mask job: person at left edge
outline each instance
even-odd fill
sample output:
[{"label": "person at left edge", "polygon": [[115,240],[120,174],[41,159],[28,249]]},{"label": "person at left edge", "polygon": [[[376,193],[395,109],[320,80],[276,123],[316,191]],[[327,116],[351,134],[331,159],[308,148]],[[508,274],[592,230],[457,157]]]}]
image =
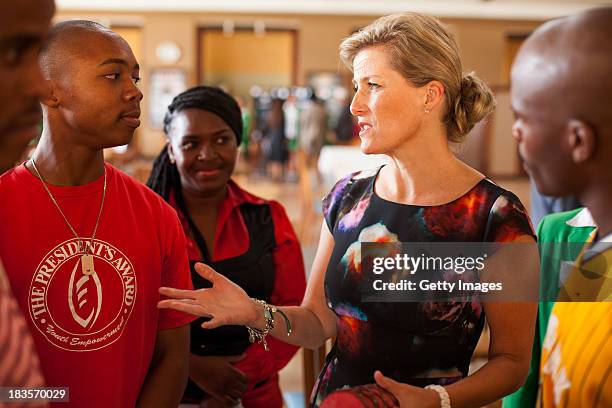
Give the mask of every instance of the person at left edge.
[{"label": "person at left edge", "polygon": [[139,66],[128,44],[118,35],[94,22],[77,20],[59,23],[51,28],[48,42],[41,52],[40,63],[50,91],[42,98],[43,128],[41,139],[31,160],[0,177],[0,196],[9,198],[0,201],[0,219],[7,221],[0,232],[0,254],[15,295],[28,321],[48,386],[69,388],[70,402],[61,407],[176,407],[187,380],[190,317],[182,313],[159,312],[155,306],[159,300],[158,287],[171,284],[192,288],[184,235],[175,211],[143,185],[103,161],[103,149],[128,143],[139,124],[141,93],[137,86]]},{"label": "person at left edge", "polygon": [[[54,0],[26,0],[18,2],[0,1],[0,79],[0,159],[0,175],[14,166],[32,138],[38,136],[38,126],[40,118],[39,98],[44,95],[44,82],[38,60],[38,54],[46,39],[50,23],[55,10]],[[31,388],[44,386],[44,380],[41,373],[39,360],[25,320],[14,297],[0,259],[0,386],[20,388]],[[0,401],[0,408],[43,407],[48,406],[45,401],[23,403]],[[10,200],[11,196],[1,196],[0,200]],[[1,220],[3,228],[8,221]]]}]

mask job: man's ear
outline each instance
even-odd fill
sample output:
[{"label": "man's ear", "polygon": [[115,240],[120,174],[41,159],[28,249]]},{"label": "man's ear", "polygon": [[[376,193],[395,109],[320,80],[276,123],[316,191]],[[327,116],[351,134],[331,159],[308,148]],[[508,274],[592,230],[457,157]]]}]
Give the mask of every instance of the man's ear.
[{"label": "man's ear", "polygon": [[577,164],[581,164],[590,159],[595,155],[596,147],[596,136],[593,127],[581,120],[575,119],[571,119],[566,126],[567,133],[573,161]]},{"label": "man's ear", "polygon": [[52,80],[43,80],[46,88],[45,95],[40,99],[41,103],[48,107],[53,108],[57,108],[59,105],[59,99],[57,96],[57,92],[55,84]]}]

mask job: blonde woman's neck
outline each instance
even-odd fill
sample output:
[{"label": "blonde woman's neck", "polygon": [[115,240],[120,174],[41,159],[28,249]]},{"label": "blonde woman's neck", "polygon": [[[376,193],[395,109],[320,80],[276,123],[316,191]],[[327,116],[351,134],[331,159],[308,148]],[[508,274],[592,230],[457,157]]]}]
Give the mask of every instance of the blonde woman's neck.
[{"label": "blonde woman's neck", "polygon": [[485,176],[457,159],[449,147],[447,141],[443,140],[429,141],[414,140],[414,143],[408,143],[399,150],[390,154],[390,164],[382,169],[376,182],[375,191],[383,199],[404,204],[432,206],[447,203],[464,194]]}]

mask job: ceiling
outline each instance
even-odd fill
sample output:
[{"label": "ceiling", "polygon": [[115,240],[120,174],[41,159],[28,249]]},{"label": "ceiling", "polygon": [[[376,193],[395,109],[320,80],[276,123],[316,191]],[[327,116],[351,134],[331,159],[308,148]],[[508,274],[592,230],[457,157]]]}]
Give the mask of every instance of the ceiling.
[{"label": "ceiling", "polygon": [[592,0],[586,1],[568,0],[436,0],[268,0],[105,0],[55,0],[60,11],[71,10],[137,12],[153,11],[170,12],[208,12],[284,14],[332,14],[355,15],[381,15],[404,11],[413,11],[431,14],[442,17],[499,19],[542,20],[572,14],[597,5],[612,5],[612,0]]}]

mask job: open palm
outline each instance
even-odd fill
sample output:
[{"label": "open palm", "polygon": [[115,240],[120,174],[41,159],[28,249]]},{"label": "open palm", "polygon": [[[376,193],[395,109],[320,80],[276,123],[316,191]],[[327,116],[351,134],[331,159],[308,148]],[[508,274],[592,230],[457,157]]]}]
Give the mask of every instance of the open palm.
[{"label": "open palm", "polygon": [[201,276],[211,282],[213,287],[195,290],[186,290],[164,287],[159,288],[159,293],[168,298],[160,301],[157,307],[163,309],[172,309],[198,316],[209,317],[209,321],[203,323],[201,327],[210,329],[226,325],[247,325],[251,322],[256,320],[257,316],[254,303],[243,289],[205,264],[201,263],[195,263],[195,270]]}]

